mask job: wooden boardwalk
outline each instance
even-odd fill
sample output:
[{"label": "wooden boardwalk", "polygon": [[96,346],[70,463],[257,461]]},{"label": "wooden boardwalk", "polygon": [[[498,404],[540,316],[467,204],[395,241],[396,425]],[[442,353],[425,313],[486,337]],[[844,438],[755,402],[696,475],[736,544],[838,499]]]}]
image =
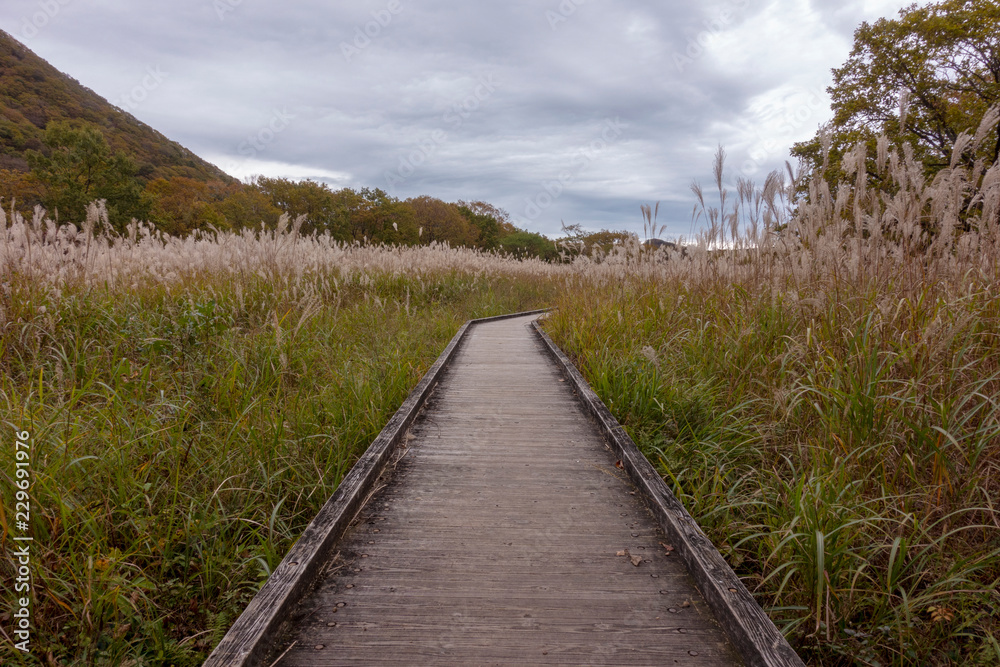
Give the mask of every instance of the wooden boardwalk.
[{"label": "wooden boardwalk", "polygon": [[[687,565],[653,513],[575,393],[572,381],[530,328],[531,316],[479,324],[469,330],[381,479],[350,528],[325,556],[324,576],[282,617],[284,632],[270,639],[265,663],[283,666],[381,665],[737,665],[745,661],[698,590]],[[249,664],[213,656],[207,664]],[[796,664],[750,658],[752,664]]]}]

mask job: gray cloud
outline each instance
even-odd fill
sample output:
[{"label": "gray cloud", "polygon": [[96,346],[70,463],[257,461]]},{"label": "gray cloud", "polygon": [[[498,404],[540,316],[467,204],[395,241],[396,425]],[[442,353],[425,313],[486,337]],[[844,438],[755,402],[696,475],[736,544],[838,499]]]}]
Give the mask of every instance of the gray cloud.
[{"label": "gray cloud", "polygon": [[[378,0],[329,3],[312,0],[281,5],[253,0],[177,0],[167,3],[114,0],[6,0],[0,25],[59,68],[111,100],[128,100],[132,114],[239,177],[255,173],[322,180],[336,187],[381,187],[400,197],[428,194],[446,199],[485,199],[508,209],[525,227],[555,235],[563,221],[588,227],[642,229],[638,205],[662,199],[661,218],[671,235],[690,234],[691,179],[708,182],[712,154],[719,143],[727,145],[732,173],[764,174],[784,162],[790,145],[811,135],[827,116],[829,72],[846,58],[854,29],[861,21],[894,14],[905,2],[858,0],[834,4],[810,0],[725,0],[715,3],[564,0],[478,4],[441,0]],[[151,67],[166,74],[160,83],[129,98]]]}]

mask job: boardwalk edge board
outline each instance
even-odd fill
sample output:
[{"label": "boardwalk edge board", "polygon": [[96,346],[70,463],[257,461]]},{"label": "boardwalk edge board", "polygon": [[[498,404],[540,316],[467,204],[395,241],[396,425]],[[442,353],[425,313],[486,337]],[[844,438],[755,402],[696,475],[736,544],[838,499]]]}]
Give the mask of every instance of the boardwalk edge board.
[{"label": "boardwalk edge board", "polygon": [[632,480],[645,496],[651,509],[694,579],[715,616],[747,665],[755,667],[804,667],[804,663],[746,588],[742,582],[621,426],[573,363],[547,335],[536,320],[531,324],[549,353],[566,373],[578,397],[610,442]]},{"label": "boardwalk edge board", "polygon": [[364,503],[371,489],[433,389],[446,366],[452,359],[469,331],[477,324],[546,312],[537,310],[520,313],[470,320],[462,326],[439,357],[371,444],[364,454],[344,477],[336,490],[323,506],[205,662],[205,667],[258,667],[265,664],[293,608],[321,574],[337,540],[343,535]]}]

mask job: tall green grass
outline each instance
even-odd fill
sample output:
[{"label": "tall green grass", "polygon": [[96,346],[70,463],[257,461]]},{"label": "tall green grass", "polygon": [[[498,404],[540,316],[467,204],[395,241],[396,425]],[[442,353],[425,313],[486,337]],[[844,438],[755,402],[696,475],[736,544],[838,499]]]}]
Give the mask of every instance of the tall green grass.
[{"label": "tall green grass", "polygon": [[[788,182],[773,174],[761,191],[741,180],[736,199],[721,195],[719,208],[710,208],[696,188],[709,231],[683,251],[654,254],[635,248],[612,254],[589,266],[577,262],[578,281],[560,295],[546,325],[744,580],[805,659],[815,665],[1000,665],[1000,357],[1000,168],[954,166],[925,183],[919,164],[884,147],[878,161],[882,176],[897,189],[893,196],[867,191],[863,147],[853,153],[858,179],[834,193],[821,180]],[[723,153],[716,160],[716,186],[724,192]],[[803,191],[810,193],[791,212],[786,204]]]},{"label": "tall green grass", "polygon": [[[813,664],[997,665],[1000,633],[1000,529],[996,510],[1000,461],[1000,376],[997,332],[1000,295],[979,291],[950,303],[932,298],[926,311],[907,298],[883,315],[872,293],[817,311],[721,285],[701,291],[670,282],[598,288],[591,286],[561,295],[545,327],[574,358],[595,388],[798,649]],[[948,330],[926,331],[934,321],[954,322]]]},{"label": "tall green grass", "polygon": [[[0,291],[0,422],[6,432],[29,431],[32,443],[33,626],[32,655],[23,656],[5,638],[0,644],[2,664],[197,665],[203,661],[342,478],[465,320],[543,306],[553,296],[554,282],[506,274],[483,256],[481,270],[449,269],[446,259],[409,273],[348,264],[305,276],[279,267],[236,275],[226,267],[176,274],[172,281],[120,281],[116,286],[77,277],[50,283],[8,264]],[[0,455],[4,559],[0,559],[0,589],[12,591],[13,502],[14,443],[6,442]],[[15,602],[11,592],[0,597],[0,614],[9,621]],[[356,248],[368,258],[379,259],[377,250]]]},{"label": "tall green grass", "polygon": [[[834,191],[824,182],[769,177],[761,190],[741,180],[734,198],[725,193],[722,153],[716,161],[717,209],[696,189],[708,230],[693,244],[652,254],[637,245],[557,266],[435,246],[408,249],[344,246],[325,236],[300,236],[286,218],[277,230],[171,238],[134,224],[123,238],[100,232],[102,213],[96,206],[82,230],[36,218],[0,228],[0,421],[7,430],[30,431],[34,443],[35,661],[86,664],[196,664],[209,652],[349,467],[465,319],[548,305],[559,307],[546,324],[803,656],[814,665],[1000,665],[1000,362],[1000,168],[961,160],[998,122],[992,113],[975,136],[956,141],[956,158],[929,183],[913,157],[881,141],[874,165],[883,189],[871,190],[863,146],[848,154],[843,167],[852,181]],[[12,447],[1,449],[4,530],[0,582],[9,591]],[[0,645],[3,662],[20,661],[6,638]],[[655,213],[645,208],[647,228],[656,228]]]}]

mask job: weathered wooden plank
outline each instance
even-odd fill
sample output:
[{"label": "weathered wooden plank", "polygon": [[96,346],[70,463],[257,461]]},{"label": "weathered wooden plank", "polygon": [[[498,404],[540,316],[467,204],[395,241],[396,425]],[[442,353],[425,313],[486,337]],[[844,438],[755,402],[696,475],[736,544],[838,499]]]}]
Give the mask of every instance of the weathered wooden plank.
[{"label": "weathered wooden plank", "polygon": [[478,323],[496,321],[524,315],[518,314],[472,321],[462,326],[425,376],[407,398],[349,473],[345,476],[336,490],[209,657],[205,664],[209,667],[249,667],[262,664],[270,652],[290,609],[318,576],[331,554],[331,548],[356,514],[388,459],[422,407],[446,366],[456,353],[468,331]]},{"label": "weathered wooden plank", "polygon": [[634,443],[570,360],[551,340],[536,321],[531,324],[550,354],[563,368],[579,398],[600,426],[620,457],[625,469],[645,495],[661,525],[675,547],[678,555],[684,561],[709,605],[748,665],[772,667],[800,667],[804,664],[727,563]]},{"label": "weathered wooden plank", "polygon": [[[353,507],[342,501],[341,516],[308,557],[315,569],[300,568],[299,582],[283,583],[285,596],[268,621],[247,620],[247,627],[257,628],[253,648],[231,659],[217,649],[207,664],[258,665],[270,649],[280,665],[659,664],[734,665],[737,659],[712,613],[718,601],[706,603],[690,578],[699,562],[690,552],[708,539],[675,528],[662,514],[664,483],[636,449],[632,456],[609,434],[613,453],[583,413],[593,414],[604,434],[615,432],[590,402],[577,400],[586,384],[546,338],[528,336],[527,319],[496,325],[466,325],[449,347],[451,356],[437,368],[438,389],[428,401],[429,388],[420,399],[426,411],[405,423],[415,437],[388,485],[369,500],[351,528],[347,527],[405,429],[399,432],[357,488],[367,485]],[[765,643],[774,637],[766,631],[737,633],[725,627],[749,665],[794,665],[779,645],[749,650],[739,642]],[[320,567],[332,562],[334,571],[296,605]],[[275,643],[283,621],[295,626],[285,643]],[[712,562],[716,586],[729,583]],[[757,614],[764,614],[732,574]],[[783,655],[785,662],[759,658],[766,653]],[[664,541],[675,548],[669,557],[662,548]],[[625,470],[615,469],[615,459],[621,457]]]},{"label": "weathered wooden plank", "polygon": [[[504,664],[669,664],[734,665],[739,661],[680,560],[659,546],[666,538],[572,394],[572,390],[522,321],[473,328],[411,432],[415,437],[386,487],[367,504],[357,522],[337,545],[341,556],[334,571],[292,613],[297,629],[286,641],[295,643],[278,665],[388,664],[465,665]],[[639,556],[638,567],[628,557]]]}]

